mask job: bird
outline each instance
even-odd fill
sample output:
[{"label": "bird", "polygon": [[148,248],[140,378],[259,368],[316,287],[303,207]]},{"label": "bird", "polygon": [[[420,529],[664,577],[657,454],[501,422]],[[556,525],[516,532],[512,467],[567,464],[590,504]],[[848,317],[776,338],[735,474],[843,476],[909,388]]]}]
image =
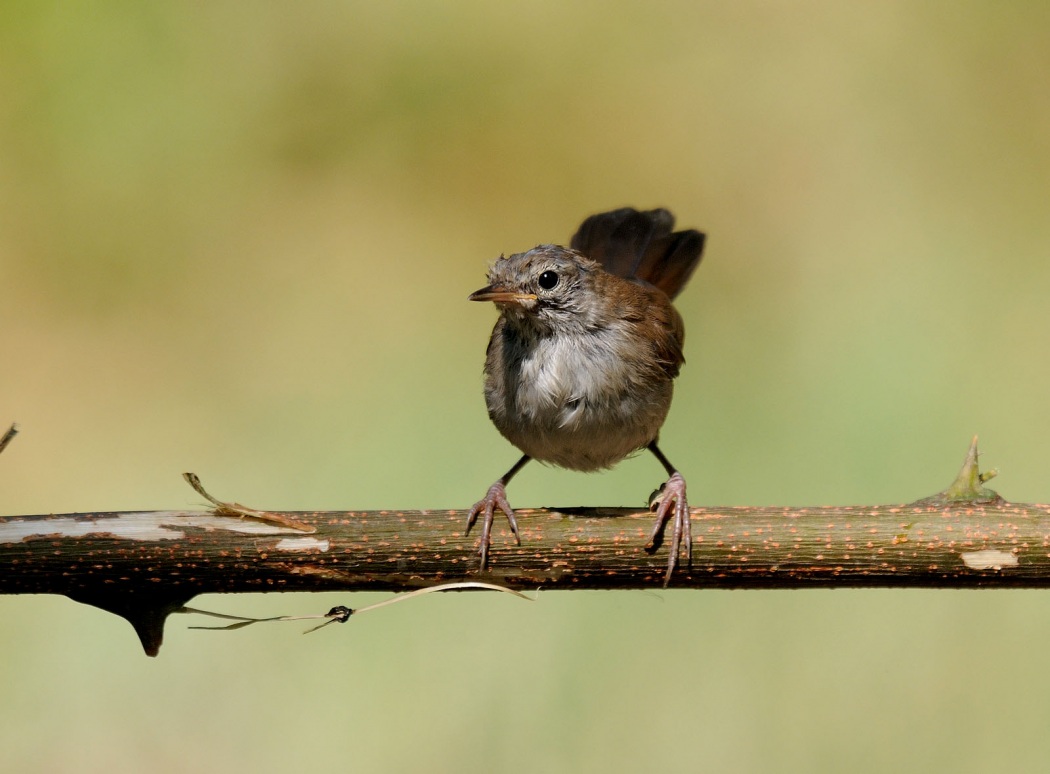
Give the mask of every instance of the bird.
[{"label": "bird", "polygon": [[494,261],[487,274],[487,285],[468,296],[470,301],[493,302],[500,312],[487,347],[484,371],[484,393],[489,417],[501,434],[523,453],[520,458],[468,512],[466,535],[481,517],[480,569],[488,567],[491,533],[497,508],[506,516],[517,543],[521,544],[517,523],[506,493],[506,485],[531,460],[581,472],[607,469],[640,450],[648,449],[663,466],[669,478],[650,500],[656,521],[645,549],[652,554],[660,547],[668,520],[673,524],[664,586],[668,586],[683,548],[687,561],[691,561],[691,537],[685,478],[658,447],[658,437],[671,405],[674,381],[683,363],[684,322],[672,303],[700,262],[706,235],[694,229],[674,231],[675,217],[664,207],[645,211],[626,207],[586,217],[566,247],[547,243]]}]

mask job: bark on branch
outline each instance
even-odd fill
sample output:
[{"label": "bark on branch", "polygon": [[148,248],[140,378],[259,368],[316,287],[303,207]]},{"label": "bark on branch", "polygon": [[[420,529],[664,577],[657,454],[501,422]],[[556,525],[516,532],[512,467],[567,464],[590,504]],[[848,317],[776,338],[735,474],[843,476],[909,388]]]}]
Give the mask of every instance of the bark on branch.
[{"label": "bark on branch", "polygon": [[[464,537],[464,511],[377,511],[269,512],[218,501],[198,489],[215,504],[211,510],[62,514],[0,517],[0,593],[59,593],[122,615],[134,625],[149,653],[158,649],[164,618],[198,594],[210,592],[408,590],[451,581],[481,580],[517,589],[599,589],[660,588],[666,563],[665,548],[650,556],[643,549],[653,516],[647,511],[621,508],[536,509],[518,511],[523,544],[517,547],[508,529],[495,530],[489,570],[480,574],[475,538]],[[693,561],[674,572],[672,588],[899,587],[1050,587],[1050,505],[1010,503],[982,485],[975,440],[957,480],[941,494],[908,504],[872,506],[772,507],[705,507],[692,509]]]}]

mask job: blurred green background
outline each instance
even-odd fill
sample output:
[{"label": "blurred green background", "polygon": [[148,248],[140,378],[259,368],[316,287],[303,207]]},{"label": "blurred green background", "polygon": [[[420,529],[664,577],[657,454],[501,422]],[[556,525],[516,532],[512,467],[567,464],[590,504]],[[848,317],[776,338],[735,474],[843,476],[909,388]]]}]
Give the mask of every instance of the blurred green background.
[{"label": "blurred green background", "polygon": [[[1034,3],[288,3],[6,3],[0,9],[0,415],[24,430],[0,459],[2,514],[199,507],[179,473],[194,470],[216,496],[274,509],[468,507],[517,456],[485,417],[480,368],[495,310],[466,302],[496,255],[568,238],[584,215],[620,205],[665,206],[710,235],[704,262],[678,304],[688,329],[685,366],[661,446],[686,474],[695,505],[905,502],[940,490],[954,477],[972,434],[980,433],[984,466],[1002,469],[994,485],[1007,499],[1037,501],[1050,497],[1050,303],[1050,6]],[[0,598],[1,754],[5,771],[724,771],[1036,770],[1044,765],[1050,679],[1050,596],[1042,592],[867,591],[546,593],[530,606],[501,595],[432,596],[304,639],[293,625],[210,635],[173,618],[159,660],[145,659],[126,622],[61,598]],[[639,504],[663,476],[657,463],[643,455],[599,476],[530,467],[511,486],[511,502],[524,505]],[[199,606],[252,614],[311,613],[378,595],[204,597]]]}]

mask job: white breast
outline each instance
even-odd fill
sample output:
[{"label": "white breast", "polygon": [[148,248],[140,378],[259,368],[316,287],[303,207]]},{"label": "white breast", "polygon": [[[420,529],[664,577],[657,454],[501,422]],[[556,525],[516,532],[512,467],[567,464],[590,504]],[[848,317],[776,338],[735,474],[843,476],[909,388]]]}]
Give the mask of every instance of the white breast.
[{"label": "white breast", "polygon": [[[609,467],[655,440],[670,405],[672,390],[671,378],[654,378],[651,372],[644,373],[619,349],[628,341],[615,326],[601,331],[572,336],[545,337],[535,341],[508,365],[519,377],[503,379],[503,390],[494,390],[493,377],[490,373],[486,392],[491,418],[503,434],[523,452],[536,459],[576,470],[594,470]],[[505,390],[512,393],[499,400],[498,395]]]}]

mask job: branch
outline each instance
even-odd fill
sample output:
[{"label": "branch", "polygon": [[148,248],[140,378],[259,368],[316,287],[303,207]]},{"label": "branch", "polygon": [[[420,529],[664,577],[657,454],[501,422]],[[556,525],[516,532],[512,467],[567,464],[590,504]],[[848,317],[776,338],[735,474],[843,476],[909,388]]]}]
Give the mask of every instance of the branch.
[{"label": "branch", "polygon": [[[666,560],[663,548],[652,556],[643,550],[653,516],[647,511],[622,508],[519,509],[522,545],[517,547],[508,529],[494,530],[490,569],[480,574],[475,539],[464,537],[465,511],[374,511],[270,512],[215,500],[189,475],[188,479],[215,507],[205,511],[118,512],[0,517],[0,593],[56,593],[118,613],[133,623],[148,652],[157,652],[164,619],[198,594],[273,591],[405,591],[449,582],[481,580],[516,589],[598,589],[661,588]],[[925,587],[1050,587],[1050,505],[1009,503],[982,485],[993,475],[978,471],[976,437],[956,481],[940,494],[908,504],[874,506],[772,507],[705,507],[692,509],[693,565],[674,570],[672,588]]]}]

